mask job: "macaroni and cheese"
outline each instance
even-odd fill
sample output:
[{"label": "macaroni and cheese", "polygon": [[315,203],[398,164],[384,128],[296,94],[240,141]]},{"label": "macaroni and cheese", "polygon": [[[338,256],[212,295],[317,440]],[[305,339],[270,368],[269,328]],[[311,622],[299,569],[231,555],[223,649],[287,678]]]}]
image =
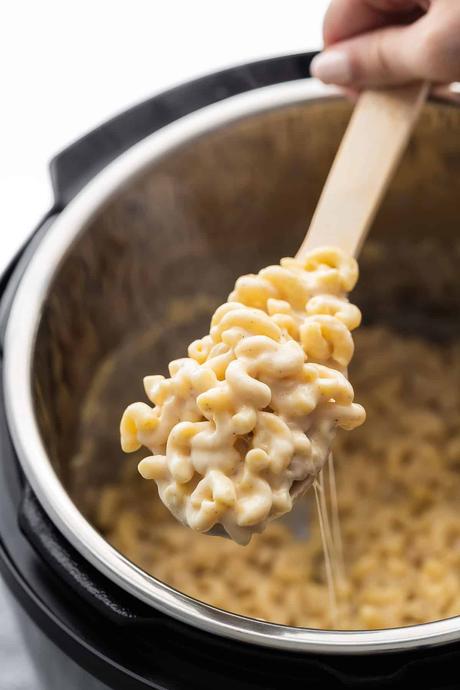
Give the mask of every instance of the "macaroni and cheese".
[{"label": "macaroni and cheese", "polygon": [[[366,423],[351,434],[339,431],[333,443],[346,576],[346,582],[338,592],[339,627],[346,629],[388,628],[427,622],[460,614],[460,524],[457,501],[460,494],[460,341],[457,337],[441,342],[398,332],[399,327],[367,326],[356,332],[357,359],[352,362],[350,372],[356,392],[369,414]],[[95,523],[111,544],[141,568],[171,586],[199,600],[235,613],[282,624],[326,629],[334,626],[329,605],[322,544],[313,493],[307,494],[297,506],[301,526],[307,523],[309,532],[293,530],[283,519],[270,523],[263,534],[256,535],[245,548],[226,539],[210,539],[179,524],[152,493],[149,483],[140,481],[134,466],[126,462],[122,473],[94,495]],[[129,370],[134,350],[118,355],[107,375],[107,382]],[[91,467],[98,467],[102,445],[93,443],[85,452]],[[115,405],[113,390],[107,387],[104,398],[93,399],[105,410]],[[100,419],[99,435],[106,432],[107,418]],[[94,427],[90,427],[87,438],[93,439]],[[433,283],[427,297],[432,299]]]},{"label": "macaroni and cheese", "polygon": [[210,333],[188,347],[188,357],[170,362],[170,378],[149,375],[144,379],[145,391],[154,407],[141,402],[130,405],[124,413],[121,423],[122,448],[129,453],[145,445],[153,454],[140,462],[139,471],[144,478],[156,480],[161,500],[178,520],[198,532],[214,531],[218,524],[236,543],[245,544],[270,521],[290,511],[296,498],[305,492],[326,461],[336,428],[353,429],[364,421],[364,408],[353,402],[354,391],[345,374],[353,353],[352,331],[360,324],[360,310],[348,301],[347,294],[355,285],[358,274],[357,262],[336,248],[321,248],[310,252],[303,260],[285,258],[279,264],[238,279],[228,302],[218,308],[212,319]]}]

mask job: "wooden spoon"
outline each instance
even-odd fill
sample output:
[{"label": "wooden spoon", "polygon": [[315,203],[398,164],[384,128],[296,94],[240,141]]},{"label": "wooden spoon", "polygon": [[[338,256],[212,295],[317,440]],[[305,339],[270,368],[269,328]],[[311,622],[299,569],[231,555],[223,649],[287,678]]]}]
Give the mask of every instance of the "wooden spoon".
[{"label": "wooden spoon", "polygon": [[[409,139],[429,90],[429,83],[424,83],[376,91],[365,91],[358,100],[328,176],[305,238],[297,253],[297,258],[301,258],[309,251],[321,246],[335,246],[352,255],[358,255],[388,185]],[[304,481],[296,483],[290,491],[294,499],[305,493],[314,481],[314,477],[307,477]]]},{"label": "wooden spoon", "polygon": [[306,252],[320,246],[336,246],[350,254],[357,255],[360,250],[387,187],[405,148],[429,89],[428,83],[375,91],[365,91],[359,98],[327,179],[306,236],[297,254],[297,258],[302,258]]},{"label": "wooden spoon", "polygon": [[[320,246],[335,246],[352,255],[358,254],[384,194],[407,143],[428,92],[428,84],[417,85],[376,91],[366,91],[359,98],[327,179],[306,236],[297,254],[297,258],[302,258],[307,252]],[[290,491],[294,499],[305,493],[316,477],[310,476],[303,481],[296,483]],[[227,536],[221,525],[216,525],[207,533],[216,536]]]}]

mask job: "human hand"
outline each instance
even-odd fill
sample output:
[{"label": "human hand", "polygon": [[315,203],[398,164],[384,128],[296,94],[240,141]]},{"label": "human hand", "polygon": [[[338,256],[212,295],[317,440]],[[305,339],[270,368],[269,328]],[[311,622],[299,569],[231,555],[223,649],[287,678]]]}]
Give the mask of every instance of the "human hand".
[{"label": "human hand", "polygon": [[460,80],[460,0],[332,0],[325,18],[323,30],[325,50],[312,61],[311,74],[327,83],[332,83],[358,91],[363,88],[397,85],[423,80],[441,84]]}]

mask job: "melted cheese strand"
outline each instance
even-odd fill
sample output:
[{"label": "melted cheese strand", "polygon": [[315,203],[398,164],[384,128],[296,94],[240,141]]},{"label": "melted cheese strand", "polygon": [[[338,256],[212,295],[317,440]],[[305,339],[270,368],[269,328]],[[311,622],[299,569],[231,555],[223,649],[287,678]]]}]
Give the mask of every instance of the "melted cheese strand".
[{"label": "melted cheese strand", "polygon": [[336,591],[333,570],[330,547],[330,534],[328,539],[327,531],[325,526],[327,513],[322,495],[322,488],[316,478],[313,483],[319,523],[322,544],[324,557],[327,586],[328,590],[329,606],[332,624],[336,628],[338,628],[338,611]]},{"label": "melted cheese strand", "polygon": [[346,584],[346,574],[344,562],[342,534],[341,533],[340,516],[339,512],[333,452],[331,451],[328,457],[328,474],[329,494],[331,514],[332,538],[334,546],[334,556],[336,564],[337,575],[337,579],[340,584]]}]

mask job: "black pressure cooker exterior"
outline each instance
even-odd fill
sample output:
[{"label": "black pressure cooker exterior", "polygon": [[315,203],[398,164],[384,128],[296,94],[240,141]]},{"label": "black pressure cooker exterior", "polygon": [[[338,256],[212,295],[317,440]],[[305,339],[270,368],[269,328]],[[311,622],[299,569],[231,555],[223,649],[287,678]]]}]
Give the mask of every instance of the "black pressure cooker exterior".
[{"label": "black pressure cooker exterior", "polygon": [[[21,471],[11,439],[5,414],[4,392],[2,387],[0,402],[0,571],[8,587],[26,642],[39,673],[44,690],[97,690],[104,688],[125,690],[151,688],[170,690],[245,689],[268,690],[282,688],[405,688],[413,684],[420,688],[460,688],[460,644],[402,652],[346,656],[302,654],[247,645],[203,632],[153,610],[122,590],[91,566],[59,533],[37,502]],[[230,69],[195,80],[154,97],[116,117],[88,134],[57,156],[50,165],[56,202],[0,280],[0,366],[3,370],[3,339],[12,297],[27,262],[41,238],[63,209],[97,172],[134,144],[153,132],[181,117],[210,104],[249,90],[282,82],[308,77],[310,62],[314,54],[298,54],[260,61]]]}]

